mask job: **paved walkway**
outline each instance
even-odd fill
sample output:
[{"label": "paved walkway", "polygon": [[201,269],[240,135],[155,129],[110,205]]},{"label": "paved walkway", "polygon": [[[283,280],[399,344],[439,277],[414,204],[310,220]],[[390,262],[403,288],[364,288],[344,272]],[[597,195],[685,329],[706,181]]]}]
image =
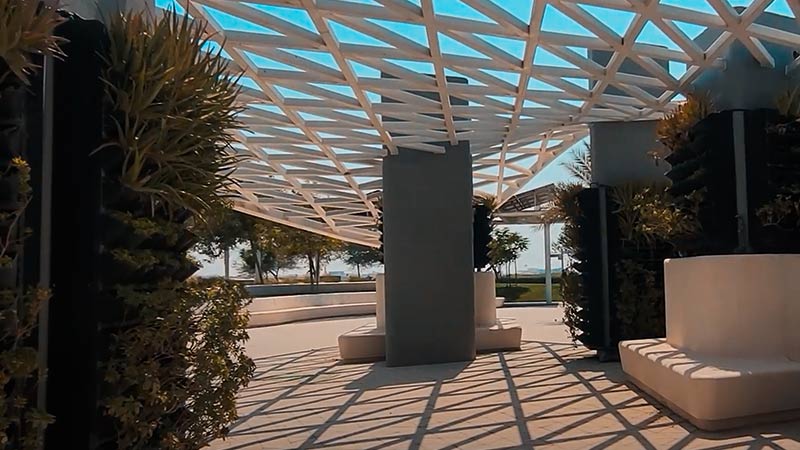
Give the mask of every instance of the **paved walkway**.
[{"label": "paved walkway", "polygon": [[502,308],[500,317],[515,317],[525,326],[523,351],[482,355],[471,363],[395,368],[387,368],[383,363],[348,365],[337,362],[336,335],[375,320],[371,318],[342,319],[293,324],[252,330],[248,350],[258,363],[257,376],[240,396],[240,419],[233,427],[228,440],[214,443],[212,450],[309,449],[507,449],[515,448],[560,449],[800,449],[800,421],[716,434],[700,432],[639,391],[628,386],[618,364],[597,362],[588,351],[572,346],[560,321],[561,310],[556,308]]}]

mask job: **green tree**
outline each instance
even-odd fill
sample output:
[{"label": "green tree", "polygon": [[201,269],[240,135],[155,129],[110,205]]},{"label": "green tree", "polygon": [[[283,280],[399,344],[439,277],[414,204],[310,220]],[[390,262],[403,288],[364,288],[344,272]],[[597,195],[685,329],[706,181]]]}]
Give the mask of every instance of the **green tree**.
[{"label": "green tree", "polygon": [[504,265],[508,267],[511,263],[516,261],[524,251],[528,250],[530,242],[529,239],[520,234],[507,228],[497,228],[492,233],[492,239],[490,243],[490,250],[491,266],[498,278],[500,274],[501,269]]},{"label": "green tree", "polygon": [[228,207],[214,209],[207,212],[204,217],[193,229],[198,241],[193,250],[209,258],[216,258],[223,257],[226,279],[230,278],[230,250],[238,245],[249,242],[248,237],[253,234],[257,219],[247,216]]},{"label": "green tree", "polygon": [[382,254],[380,250],[375,248],[354,244],[348,244],[344,250],[343,256],[345,261],[348,265],[357,269],[357,275],[360,279],[361,275],[360,270],[362,266],[365,267],[381,263],[382,259]]},{"label": "green tree", "polygon": [[[279,281],[280,271],[296,268],[300,256],[284,249],[268,249],[258,248],[254,249],[249,247],[241,249],[239,254],[241,261],[239,268],[240,272],[259,278],[255,273],[257,267],[261,272],[260,277],[263,281],[267,275],[271,275],[276,283]],[[261,257],[257,265],[256,260],[257,253]]]},{"label": "green tree", "polygon": [[339,255],[343,248],[343,244],[341,241],[313,233],[293,229],[290,233],[292,234],[293,249],[306,260],[309,270],[309,279],[312,284],[319,284],[321,264],[325,263]]},{"label": "green tree", "polygon": [[243,240],[249,245],[240,251],[241,265],[239,266],[240,272],[252,275],[257,283],[264,283],[270,274],[277,283],[281,270],[290,269],[296,267],[302,255],[298,243],[299,235],[303,232],[287,226],[264,220],[246,217],[246,225],[243,229],[245,233]]}]

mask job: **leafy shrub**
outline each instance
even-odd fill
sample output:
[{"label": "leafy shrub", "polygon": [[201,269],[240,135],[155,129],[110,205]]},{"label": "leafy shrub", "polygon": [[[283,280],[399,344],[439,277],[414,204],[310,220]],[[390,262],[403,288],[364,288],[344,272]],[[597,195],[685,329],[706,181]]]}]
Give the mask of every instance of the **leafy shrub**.
[{"label": "leafy shrub", "polygon": [[621,259],[615,266],[615,276],[617,280],[615,302],[616,316],[618,320],[621,339],[637,339],[664,336],[666,332],[665,323],[665,309],[663,279],[663,270],[649,270],[645,265],[634,259]]},{"label": "leafy shrub", "polygon": [[501,297],[505,297],[507,300],[512,301],[518,300],[524,293],[528,291],[527,287],[519,286],[515,286],[502,286],[496,288],[496,295]]},{"label": "leafy shrub", "polygon": [[34,0],[0,0],[0,275],[0,377],[0,448],[32,450],[41,448],[41,435],[54,418],[36,407],[37,385],[46,372],[39,364],[39,355],[35,340],[39,311],[51,296],[49,289],[32,288],[21,285],[23,278],[21,263],[24,242],[30,233],[25,224],[25,212],[34,194],[30,184],[30,168],[25,158],[25,87],[31,84],[29,78],[38,69],[33,55],[57,56],[61,54],[59,47],[62,40],[54,35],[54,29],[62,20],[53,8]]},{"label": "leafy shrub", "polygon": [[[498,283],[515,284],[513,283],[532,284],[542,284],[546,282],[544,274],[540,275],[525,276],[511,277],[499,277],[497,280]],[[556,281],[560,279],[561,275],[558,271],[552,274],[552,280]]]},{"label": "leafy shrub", "polygon": [[[800,187],[800,125],[798,118],[800,107],[796,106],[790,113],[792,115],[773,119],[777,124],[766,127],[767,146],[766,151],[759,149],[759,155],[764,156],[765,169],[763,173],[753,175],[749,183],[758,183],[756,192],[761,191],[760,202],[755,205],[756,215],[761,228],[755,230],[755,251],[800,252]],[[796,95],[800,88],[794,88],[795,103],[800,102],[800,96]],[[748,168],[748,174],[752,169]]]},{"label": "leafy shrub", "polygon": [[611,197],[613,204],[616,208],[613,212],[617,219],[623,245],[633,246],[637,248],[643,248],[652,247],[662,242],[668,243],[679,237],[687,235],[693,235],[699,231],[699,225],[694,216],[674,207],[673,202],[668,193],[668,186],[658,185],[643,185],[630,184],[612,188]]},{"label": "leafy shrub", "polygon": [[574,270],[565,270],[560,280],[561,293],[563,301],[562,305],[564,309],[564,323],[567,327],[568,331],[573,342],[577,342],[585,338],[588,343],[594,341],[589,337],[590,329],[586,312],[589,306],[584,291],[580,274]]},{"label": "leafy shrub", "polygon": [[125,302],[126,311],[139,323],[117,334],[111,351],[114,356],[106,363],[104,377],[107,391],[104,402],[106,413],[116,421],[118,429],[117,441],[120,448],[131,449],[163,448],[193,450],[204,446],[214,439],[226,435],[228,423],[236,419],[235,393],[253,376],[254,362],[245,354],[244,343],[248,338],[246,328],[248,316],[246,307],[251,300],[245,289],[238,284],[216,279],[184,283],[164,283],[155,290],[140,290],[133,286],[120,287],[118,294]]},{"label": "leafy shrub", "polygon": [[[610,326],[611,349],[619,340],[647,337],[664,336],[664,307],[663,260],[676,255],[674,241],[679,238],[696,234],[700,228],[695,218],[675,207],[665,185],[625,185],[607,190],[607,222],[609,278]],[[605,348],[602,306],[603,286],[601,274],[602,260],[599,244],[598,190],[574,186],[560,186],[556,197],[557,212],[565,223],[558,245],[570,255],[575,264],[561,274],[561,283],[565,322],[573,339],[593,349]]]},{"label": "leafy shrub", "polygon": [[786,188],[787,192],[778,194],[768,202],[758,209],[757,214],[762,223],[767,226],[774,226],[789,229],[793,229],[800,228],[800,185],[793,185]]},{"label": "leafy shrub", "polygon": [[4,394],[0,399],[0,448],[18,448],[24,450],[32,450],[40,448],[40,437],[46,426],[53,422],[53,418],[44,411],[37,408],[33,399],[36,385],[44,375],[44,368],[40,367],[38,361],[38,349],[29,344],[32,333],[37,327],[39,310],[51,297],[48,289],[28,289],[22,296],[14,289],[0,289],[0,389]]}]

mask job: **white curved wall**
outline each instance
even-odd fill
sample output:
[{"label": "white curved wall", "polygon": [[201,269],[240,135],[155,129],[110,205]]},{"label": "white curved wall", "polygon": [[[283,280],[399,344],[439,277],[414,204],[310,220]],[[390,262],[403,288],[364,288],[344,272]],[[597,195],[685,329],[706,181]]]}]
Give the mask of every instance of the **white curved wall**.
[{"label": "white curved wall", "polygon": [[376,292],[348,292],[346,293],[329,293],[255,298],[248,308],[250,315],[249,326],[251,327],[275,325],[297,321],[346,316],[376,314]]},{"label": "white curved wall", "polygon": [[[250,315],[249,327],[276,325],[297,321],[357,315],[376,315],[377,328],[383,330],[385,326],[384,274],[378,274],[375,281],[376,292],[349,292],[304,294],[255,298],[248,308]],[[496,309],[497,305],[494,274],[490,272],[479,272],[474,274],[476,326],[486,328],[494,326],[497,322]]]}]

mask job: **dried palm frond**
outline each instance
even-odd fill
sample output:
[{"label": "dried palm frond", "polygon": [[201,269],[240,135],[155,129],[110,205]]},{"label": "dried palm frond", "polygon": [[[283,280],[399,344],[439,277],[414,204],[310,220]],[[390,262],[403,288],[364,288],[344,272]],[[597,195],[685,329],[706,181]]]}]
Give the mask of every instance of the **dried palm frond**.
[{"label": "dried palm frond", "polygon": [[473,196],[473,204],[477,206],[477,205],[486,206],[490,211],[494,210],[501,205],[497,205],[497,197],[494,195],[486,192],[478,191]]},{"label": "dried palm frond", "polygon": [[[29,84],[29,75],[38,68],[30,56],[35,54],[51,56],[62,55],[59,46],[65,39],[53,35],[54,29],[63,20],[53,8],[36,0],[0,0],[0,86],[4,83],[7,77],[12,74],[24,84]],[[5,68],[1,67],[4,62]]]}]

